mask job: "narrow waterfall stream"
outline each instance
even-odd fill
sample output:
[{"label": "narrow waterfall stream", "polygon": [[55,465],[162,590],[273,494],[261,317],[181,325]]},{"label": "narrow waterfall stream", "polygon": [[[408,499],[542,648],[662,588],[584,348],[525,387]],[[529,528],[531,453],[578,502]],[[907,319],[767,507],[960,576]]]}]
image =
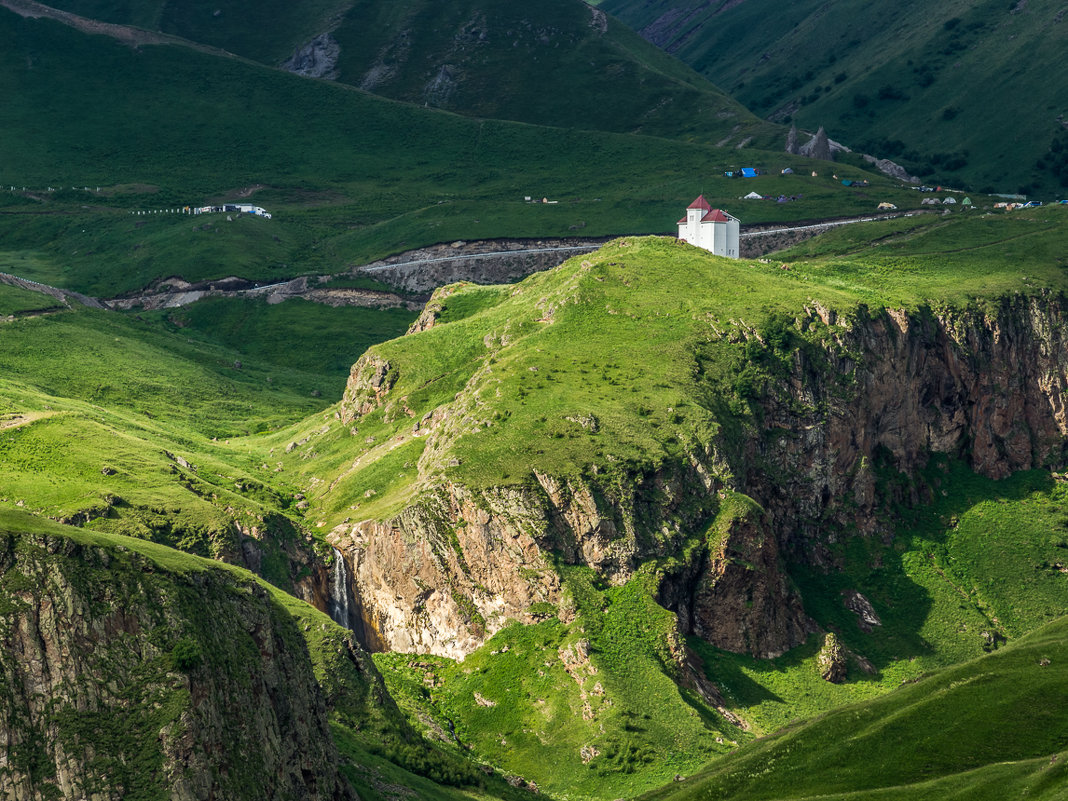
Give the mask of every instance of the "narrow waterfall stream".
[{"label": "narrow waterfall stream", "polygon": [[335,558],[332,573],[332,582],[330,600],[331,618],[345,628],[351,628],[349,618],[349,593],[347,567],[344,559],[339,549],[333,548]]}]

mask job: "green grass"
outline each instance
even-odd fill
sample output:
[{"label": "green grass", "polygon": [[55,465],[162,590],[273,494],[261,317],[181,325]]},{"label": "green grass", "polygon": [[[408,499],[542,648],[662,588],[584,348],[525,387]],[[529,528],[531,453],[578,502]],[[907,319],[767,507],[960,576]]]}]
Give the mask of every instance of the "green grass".
[{"label": "green grass", "polygon": [[180,423],[206,436],[224,437],[266,429],[325,406],[327,401],[310,395],[323,383],[318,373],[250,358],[235,368],[243,353],[213,344],[193,341],[164,333],[133,317],[101,311],[82,310],[41,318],[20,319],[4,325],[0,361],[4,381],[32,387],[50,395],[75,399],[111,409],[122,409],[142,416],[146,425],[152,420]]},{"label": "green grass", "polygon": [[935,13],[919,2],[881,3],[840,0],[829,15],[816,0],[794,3],[787,9],[773,2],[745,2],[726,8],[685,0],[652,4],[635,0],[605,0],[600,6],[640,30],[671,9],[677,11],[676,23],[662,31],[658,43],[705,75],[758,114],[813,130],[824,124],[832,138],[858,150],[898,161],[927,181],[988,191],[1036,193],[1040,200],[1063,196],[1068,177],[1058,116],[1065,112],[1063,77],[1047,67],[1057,59],[1057,37],[1049,36],[1061,7],[1051,0],[1038,0],[1023,7],[993,0],[942,3]]},{"label": "green grass", "polygon": [[312,390],[329,400],[340,396],[352,365],[370,345],[402,335],[415,318],[417,313],[402,309],[374,309],[355,307],[329,307],[297,298],[273,306],[262,300],[244,300],[221,298],[208,298],[181,309],[146,313],[142,315],[171,334],[223,346],[241,356],[286,372],[292,371],[321,377],[321,385]]},{"label": "green grass", "polygon": [[62,308],[62,304],[50,296],[24,289],[0,284],[0,317],[5,316],[45,311]]},{"label": "green grass", "polygon": [[[837,569],[830,571],[795,566],[790,569],[809,614],[825,628],[836,632],[849,650],[869,660],[877,672],[870,676],[852,659],[846,683],[834,686],[820,679],[816,666],[817,638],[775,660],[759,660],[715,649],[693,638],[690,645],[704,657],[707,675],[722,689],[730,708],[750,722],[758,732],[771,733],[791,722],[846,704],[872,698],[924,673],[974,658],[1068,613],[1063,572],[1068,538],[1068,489],[1044,471],[1023,472],[998,482],[976,475],[963,464],[937,456],[918,482],[931,489],[934,500],[917,508],[895,510],[893,542],[860,537],[849,538],[833,549]],[[858,628],[856,615],[843,606],[842,592],[857,590],[870,600],[883,624],[868,633]]]},{"label": "green grass", "polygon": [[671,780],[676,773],[690,773],[710,758],[727,753],[742,734],[709,709],[696,695],[676,685],[677,669],[667,644],[675,627],[674,616],[652,602],[645,577],[619,587],[604,586],[587,570],[565,570],[566,604],[575,616],[567,625],[554,616],[535,625],[509,625],[461,663],[438,657],[384,654],[375,657],[392,694],[411,717],[425,721],[424,726],[441,732],[453,730],[456,741],[507,772],[536,783],[541,791],[562,799],[607,798],[632,794]]},{"label": "green grass", "polygon": [[[426,331],[372,347],[371,353],[390,364],[397,381],[378,407],[357,421],[357,433],[331,421],[314,443],[315,460],[305,450],[293,453],[285,463],[304,475],[347,475],[318,496],[328,521],[339,521],[356,507],[364,514],[387,515],[417,487],[445,478],[478,487],[525,483],[535,468],[557,475],[588,472],[593,464],[606,475],[623,477],[677,458],[726,426],[730,437],[740,437],[750,413],[746,398],[778,373],[791,350],[833,337],[833,329],[811,320],[799,331],[794,316],[815,297],[847,320],[886,308],[962,308],[978,305],[996,314],[996,299],[1017,291],[1063,291],[1067,277],[1062,254],[1068,246],[1068,215],[1059,207],[1026,214],[910,219],[854,225],[802,245],[770,263],[725,260],[661,238],[621,240],[507,289],[455,287],[433,299],[444,321]],[[415,470],[393,486],[394,501],[381,495],[382,484],[350,469],[354,452],[406,443],[415,421],[444,406],[449,414]],[[728,342],[741,329],[754,329],[780,344],[768,352]],[[289,442],[309,436],[311,428],[283,432]],[[377,493],[373,509],[361,508],[368,487]],[[280,438],[267,441],[275,448],[285,444]]]},{"label": "green grass", "polygon": [[679,799],[729,797],[733,799],[880,798],[913,800],[943,797],[978,799],[1006,797],[1006,793],[1053,799],[1063,797],[1068,729],[1058,709],[1067,699],[1063,663],[1068,657],[1068,620],[1062,617],[999,651],[938,672],[876,700],[842,708],[744,748],[678,787],[666,788],[648,797]]},{"label": "green grass", "polygon": [[[327,82],[311,81],[236,59],[223,58],[176,45],[129,48],[103,37],[89,37],[48,20],[28,20],[0,12],[0,72],[7,110],[0,127],[8,158],[1,171],[0,270],[105,297],[131,292],[174,274],[193,281],[237,275],[255,281],[275,281],[303,274],[332,274],[408,248],[463,239],[672,232],[681,211],[699,192],[734,212],[747,189],[805,195],[799,202],[746,204],[744,220],[800,219],[870,211],[881,199],[916,206],[918,197],[889,180],[875,178],[869,192],[852,192],[827,175],[809,179],[810,162],[780,153],[719,148],[701,137],[695,142],[469,118],[390,101]],[[274,212],[274,219],[170,214],[131,215],[130,211],[170,209],[235,198],[254,189],[250,199]],[[772,174],[747,185],[722,177],[722,171],[751,163],[768,168]],[[559,200],[559,205],[524,204],[527,195]],[[778,176],[783,166],[792,166],[804,175]],[[861,177],[861,170],[843,166],[842,176]]]}]

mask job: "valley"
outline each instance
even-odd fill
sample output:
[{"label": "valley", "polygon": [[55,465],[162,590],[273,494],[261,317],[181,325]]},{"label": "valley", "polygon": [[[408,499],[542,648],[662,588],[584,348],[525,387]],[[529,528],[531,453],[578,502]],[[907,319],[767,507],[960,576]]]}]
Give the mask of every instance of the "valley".
[{"label": "valley", "polygon": [[[1068,735],[1063,719],[1068,592],[1068,206],[1000,209],[979,171],[951,168],[936,192],[880,172],[857,152],[833,162],[787,150],[786,94],[759,103],[736,82],[710,82],[612,17],[682,19],[681,4],[549,2],[533,10],[480,0],[440,7],[320,0],[267,4],[0,2],[0,154],[0,799],[438,799],[778,799],[1064,798]],[[675,238],[675,221],[697,195],[741,219],[740,259],[720,257]],[[694,27],[674,52],[698,52],[702,20],[765,13],[760,0],[683,10]],[[983,31],[962,7],[929,22],[977,38]],[[142,213],[239,204],[271,212]],[[1046,12],[1041,3],[1012,12],[1014,27]],[[791,9],[799,37],[811,8]]]}]

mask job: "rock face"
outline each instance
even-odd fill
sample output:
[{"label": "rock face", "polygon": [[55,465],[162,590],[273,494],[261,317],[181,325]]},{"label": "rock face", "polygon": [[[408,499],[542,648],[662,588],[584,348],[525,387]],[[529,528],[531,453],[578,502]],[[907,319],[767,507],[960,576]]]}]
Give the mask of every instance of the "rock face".
[{"label": "rock face", "polygon": [[831,683],[841,683],[845,681],[848,668],[848,664],[845,650],[834,633],[827,633],[824,638],[824,644],[817,656],[816,662],[821,678]]},{"label": "rock face", "polygon": [[981,309],[879,313],[839,324],[833,312],[814,305],[809,318],[829,323],[835,337],[824,348],[795,351],[790,374],[781,390],[763,399],[764,435],[747,443],[745,491],[769,511],[772,526],[789,556],[820,564],[824,545],[841,530],[879,531],[879,512],[891,500],[914,504],[924,500],[924,490],[909,481],[898,498],[879,497],[875,480],[875,466],[912,476],[937,452],[967,461],[976,472],[997,479],[1015,471],[1062,464],[1068,457],[1068,311],[1063,297],[1011,297]]},{"label": "rock face", "polygon": [[340,55],[340,46],[330,33],[326,32],[317,36],[297,51],[281,65],[282,69],[308,77],[329,79],[333,80],[338,77],[337,62]]},{"label": "rock face", "polygon": [[5,800],[24,801],[59,797],[105,799],[164,797],[182,801],[213,799],[356,799],[336,769],[337,756],[327,722],[326,707],[303,640],[292,619],[259,585],[218,569],[165,570],[151,560],[125,549],[82,544],[56,534],[0,533],[0,782]]},{"label": "rock face", "polygon": [[[371,646],[463,657],[511,618],[528,622],[530,604],[561,600],[555,563],[588,565],[611,582],[624,582],[644,563],[658,558],[659,601],[678,613],[679,628],[729,650],[770,658],[796,646],[815,630],[781,567],[786,559],[834,569],[828,545],[841,535],[882,533],[881,514],[891,502],[921,503],[925,491],[909,480],[881,495],[875,483],[876,469],[914,476],[934,452],[965,460],[981,474],[1000,478],[1016,470],[1063,463],[1068,456],[1068,314],[1063,297],[1011,297],[984,309],[859,312],[847,321],[815,303],[796,319],[794,331],[818,326],[821,336],[806,335],[786,356],[786,377],[762,390],[743,438],[711,444],[683,460],[615,481],[536,474],[526,485],[476,491],[453,484],[438,484],[393,519],[342,526],[332,537],[349,562]],[[340,415],[349,423],[391,399],[392,367],[369,356],[354,368]],[[861,619],[877,626],[874,609],[859,609]]]}]

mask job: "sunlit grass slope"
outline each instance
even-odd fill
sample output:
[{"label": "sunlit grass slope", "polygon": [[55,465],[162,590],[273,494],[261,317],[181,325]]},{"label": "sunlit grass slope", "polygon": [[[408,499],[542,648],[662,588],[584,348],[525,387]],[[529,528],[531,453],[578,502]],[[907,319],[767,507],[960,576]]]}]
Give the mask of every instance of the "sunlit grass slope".
[{"label": "sunlit grass slope", "polygon": [[670,651],[674,639],[675,617],[653,602],[647,573],[620,587],[609,587],[584,568],[564,571],[565,597],[560,610],[545,603],[540,624],[508,626],[461,663],[440,657],[384,654],[374,656],[394,697],[405,711],[431,731],[443,732],[451,721],[456,742],[506,771],[536,783],[540,790],[556,797],[573,799],[629,796],[672,780],[676,774],[689,774],[709,760],[724,755],[749,736],[708,707],[696,693],[679,686],[679,672]]},{"label": "sunlit grass slope", "polygon": [[886,799],[916,801],[923,799],[1063,798],[1068,781],[1068,723],[1061,712],[1068,700],[1068,622],[1062,617],[998,651],[913,682],[882,698],[838,710],[810,722],[792,725],[775,737],[753,743],[679,786],[666,788],[648,797],[668,799],[809,799]]},{"label": "sunlit grass slope", "polygon": [[[705,442],[723,425],[734,425],[749,412],[744,397],[774,373],[776,361],[804,342],[834,336],[833,328],[810,319],[803,331],[789,325],[806,304],[815,299],[848,317],[862,305],[873,312],[885,307],[962,306],[986,302],[1015,291],[1063,290],[1068,276],[1062,265],[1068,216],[1062,208],[1015,216],[904,219],[846,228],[829,244],[818,239],[770,263],[726,260],[666,238],[624,239],[511,287],[459,287],[438,296],[443,322],[423,332],[374,346],[369,353],[389,365],[396,381],[386,402],[358,420],[358,434],[334,421],[288,458],[287,465],[307,475],[344,477],[336,486],[329,479],[318,492],[318,508],[328,522],[337,523],[356,509],[361,516],[383,516],[405,502],[417,486],[448,477],[476,487],[525,482],[533,469],[564,475],[593,469],[623,476],[636,466],[653,467]],[[744,329],[763,332],[769,351],[756,360],[728,334]],[[412,436],[414,423],[441,406],[447,410],[442,432],[433,437]],[[354,470],[351,461],[365,449],[375,451]]]},{"label": "sunlit grass slope", "polygon": [[310,547],[299,529],[299,513],[292,508],[294,492],[265,465],[238,460],[225,447],[225,438],[275,426],[324,406],[327,401],[312,396],[329,376],[288,368],[214,345],[164,333],[133,317],[82,309],[0,323],[0,508],[21,508],[41,516],[153,540],[197,554],[241,561],[241,531],[259,535],[263,574],[286,589],[296,580],[289,557]]}]

